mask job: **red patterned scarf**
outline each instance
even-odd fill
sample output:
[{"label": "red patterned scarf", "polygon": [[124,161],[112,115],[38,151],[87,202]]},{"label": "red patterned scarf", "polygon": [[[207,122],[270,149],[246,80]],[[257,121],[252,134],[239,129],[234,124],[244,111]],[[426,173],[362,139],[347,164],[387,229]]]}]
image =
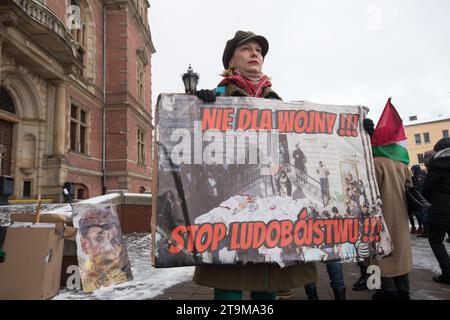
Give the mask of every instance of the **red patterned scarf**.
[{"label": "red patterned scarf", "polygon": [[263,75],[259,81],[260,82],[254,82],[240,75],[234,75],[225,78],[220,82],[218,86],[222,86],[226,85],[230,83],[246,91],[250,96],[255,97],[263,97],[263,89],[266,87],[271,87],[271,83],[269,79],[266,75]]}]

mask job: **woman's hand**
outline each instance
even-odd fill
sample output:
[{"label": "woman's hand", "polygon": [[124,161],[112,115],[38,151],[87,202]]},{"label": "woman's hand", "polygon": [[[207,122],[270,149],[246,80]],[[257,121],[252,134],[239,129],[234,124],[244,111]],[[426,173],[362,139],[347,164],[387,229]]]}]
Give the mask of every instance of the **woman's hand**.
[{"label": "woman's hand", "polygon": [[216,95],[214,91],[213,90],[209,90],[201,89],[203,90],[196,91],[196,96],[201,100],[204,102],[215,102],[216,100]]},{"label": "woman's hand", "polygon": [[363,127],[366,132],[371,136],[373,135],[374,131],[374,123],[371,119],[367,118],[363,120]]}]

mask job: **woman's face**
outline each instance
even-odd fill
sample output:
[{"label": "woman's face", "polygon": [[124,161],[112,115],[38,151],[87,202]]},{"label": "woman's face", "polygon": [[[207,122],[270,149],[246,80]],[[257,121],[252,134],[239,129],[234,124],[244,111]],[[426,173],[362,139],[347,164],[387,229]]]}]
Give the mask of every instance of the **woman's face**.
[{"label": "woman's face", "polygon": [[234,50],[233,56],[230,62],[230,66],[232,66],[237,69],[241,70],[245,72],[257,74],[262,72],[263,59],[261,46],[255,41],[251,40],[241,45]]}]

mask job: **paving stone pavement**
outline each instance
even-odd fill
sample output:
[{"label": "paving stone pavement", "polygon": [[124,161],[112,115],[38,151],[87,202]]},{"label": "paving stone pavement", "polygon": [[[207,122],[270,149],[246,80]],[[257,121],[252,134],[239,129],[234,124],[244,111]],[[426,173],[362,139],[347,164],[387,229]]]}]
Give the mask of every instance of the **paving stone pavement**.
[{"label": "paving stone pavement", "polygon": [[[439,284],[432,281],[433,273],[429,270],[415,268],[410,275],[411,299],[416,300],[450,300],[450,285]],[[192,281],[187,281],[179,284],[166,290],[163,294],[155,298],[155,300],[213,300],[213,289],[197,285]],[[346,288],[346,298],[349,300],[370,300],[374,290],[354,291],[351,288],[353,283],[357,281],[359,277],[359,269],[357,265],[352,263],[344,263],[344,273]],[[334,299],[333,292],[329,284],[329,280],[324,263],[317,263],[320,281],[317,284],[318,295],[321,300],[330,300]],[[305,292],[303,288],[295,288],[295,296],[289,300],[307,300]],[[250,300],[248,292],[244,292],[243,300]]]}]

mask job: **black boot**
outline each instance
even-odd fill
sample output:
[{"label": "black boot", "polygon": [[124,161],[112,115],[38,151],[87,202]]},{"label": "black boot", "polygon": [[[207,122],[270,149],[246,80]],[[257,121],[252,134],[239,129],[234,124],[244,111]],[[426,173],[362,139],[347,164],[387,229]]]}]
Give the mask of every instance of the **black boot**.
[{"label": "black boot", "polygon": [[341,287],[343,288],[333,288],[333,289],[335,300],[346,300],[345,293],[345,287]]},{"label": "black boot", "polygon": [[317,289],[316,287],[312,288],[307,286],[305,286],[305,291],[307,295],[309,301],[310,300],[319,300],[318,294],[317,293]]},{"label": "black boot", "polygon": [[362,273],[359,279],[356,283],[353,284],[352,289],[356,291],[360,291],[368,289],[367,286],[367,281],[370,275],[366,272]]},{"label": "black boot", "polygon": [[409,291],[398,291],[398,296],[399,300],[410,300],[410,298]]},{"label": "black boot", "polygon": [[399,297],[396,291],[386,291],[378,289],[377,289],[375,294],[372,296],[372,300],[399,300]]},{"label": "black boot", "polygon": [[438,276],[434,276],[433,279],[436,282],[446,284],[450,284],[450,274],[444,273]]}]

